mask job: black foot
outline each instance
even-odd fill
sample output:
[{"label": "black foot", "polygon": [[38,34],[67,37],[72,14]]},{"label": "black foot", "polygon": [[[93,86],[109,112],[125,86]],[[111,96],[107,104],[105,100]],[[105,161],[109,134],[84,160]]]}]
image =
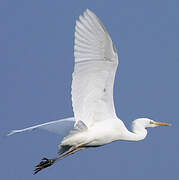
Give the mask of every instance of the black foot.
[{"label": "black foot", "polygon": [[52,165],[54,163],[55,159],[48,159],[44,157],[43,159],[42,157],[42,161],[37,165],[35,171],[34,169],[34,174],[36,174],[43,169],[48,167]]}]

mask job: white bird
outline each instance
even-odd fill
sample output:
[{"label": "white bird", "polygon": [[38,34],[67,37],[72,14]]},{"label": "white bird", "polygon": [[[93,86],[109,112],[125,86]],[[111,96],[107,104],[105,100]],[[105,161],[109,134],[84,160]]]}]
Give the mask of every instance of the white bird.
[{"label": "white bird", "polygon": [[65,136],[60,145],[59,146],[59,156],[52,159],[43,158],[41,162],[36,167],[34,174],[47,167],[50,166],[59,160],[82,149],[101,146],[118,140],[137,141],[144,139],[147,134],[146,128],[160,126],[171,126],[167,123],[157,122],[147,118],[143,118],[137,119],[132,122],[132,132],[128,131],[123,122],[116,116],[113,98],[113,87],[116,71],[118,64],[118,57],[116,49],[105,27],[94,13],[87,9],[81,17],[76,21],[75,34],[75,43],[74,48],[75,64],[72,85],[72,104],[74,113],[74,117],[72,117],[61,120],[54,121],[42,124],[19,130],[13,130],[7,135],[9,135],[35,129],[44,129]]}]

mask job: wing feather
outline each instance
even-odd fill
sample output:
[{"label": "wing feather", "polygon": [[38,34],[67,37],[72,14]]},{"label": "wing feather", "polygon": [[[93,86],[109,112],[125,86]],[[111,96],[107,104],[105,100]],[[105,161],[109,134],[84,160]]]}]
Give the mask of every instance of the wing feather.
[{"label": "wing feather", "polygon": [[76,21],[75,34],[75,43],[74,48],[75,64],[73,76],[72,87],[72,103],[76,122],[83,121],[89,128],[94,122],[109,119],[116,116],[113,99],[113,86],[115,77],[115,73],[118,65],[118,58],[116,50],[112,41],[107,31],[104,26],[98,18],[94,13],[87,9],[81,17]]},{"label": "wing feather", "polygon": [[64,136],[66,136],[74,127],[75,122],[74,117],[72,117],[68,118],[59,120],[52,121],[45,123],[37,125],[22,129],[14,130],[13,130],[6,135],[8,136],[13,135],[17,133],[25,132],[35,130],[37,129],[46,130],[50,132],[51,132]]}]

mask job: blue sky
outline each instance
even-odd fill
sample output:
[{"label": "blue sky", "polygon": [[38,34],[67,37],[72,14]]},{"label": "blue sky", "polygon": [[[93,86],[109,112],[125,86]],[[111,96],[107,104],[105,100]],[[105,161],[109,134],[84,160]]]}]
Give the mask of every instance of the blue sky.
[{"label": "blue sky", "polygon": [[78,17],[87,8],[93,11],[101,20],[109,32],[117,48],[119,57],[119,65],[116,77],[114,92],[115,105],[117,114],[125,123],[129,129],[132,120],[141,117],[148,117],[160,121],[168,122],[174,125],[170,128],[164,127],[150,129],[146,139],[139,142],[116,142],[99,148],[86,150],[69,157],[33,177],[32,172],[35,166],[43,156],[51,157],[56,156],[57,146],[62,138],[48,132],[36,131],[14,136],[1,140],[0,145],[1,162],[0,166],[2,179],[24,179],[28,180],[35,179],[41,180],[58,179],[101,179],[106,180],[110,179],[160,179],[165,180],[178,178],[179,144],[179,120],[178,116],[179,106],[179,21],[179,0],[154,0],[146,1],[140,0],[106,1],[78,0],[74,1],[64,0],[34,0],[28,1],[18,0],[14,1],[1,1],[1,27],[0,31],[1,63],[0,69],[1,75],[1,87],[1,119],[0,133],[3,134],[12,129],[22,128],[52,120],[68,117],[73,115],[70,92],[71,82],[71,74],[73,70],[73,46],[75,21]]}]

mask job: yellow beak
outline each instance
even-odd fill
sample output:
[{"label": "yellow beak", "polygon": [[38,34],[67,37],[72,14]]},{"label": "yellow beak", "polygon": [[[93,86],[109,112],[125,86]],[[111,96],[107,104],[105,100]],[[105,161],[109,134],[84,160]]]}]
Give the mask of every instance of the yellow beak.
[{"label": "yellow beak", "polygon": [[153,124],[160,126],[171,126],[171,124],[162,122],[154,122]]}]

